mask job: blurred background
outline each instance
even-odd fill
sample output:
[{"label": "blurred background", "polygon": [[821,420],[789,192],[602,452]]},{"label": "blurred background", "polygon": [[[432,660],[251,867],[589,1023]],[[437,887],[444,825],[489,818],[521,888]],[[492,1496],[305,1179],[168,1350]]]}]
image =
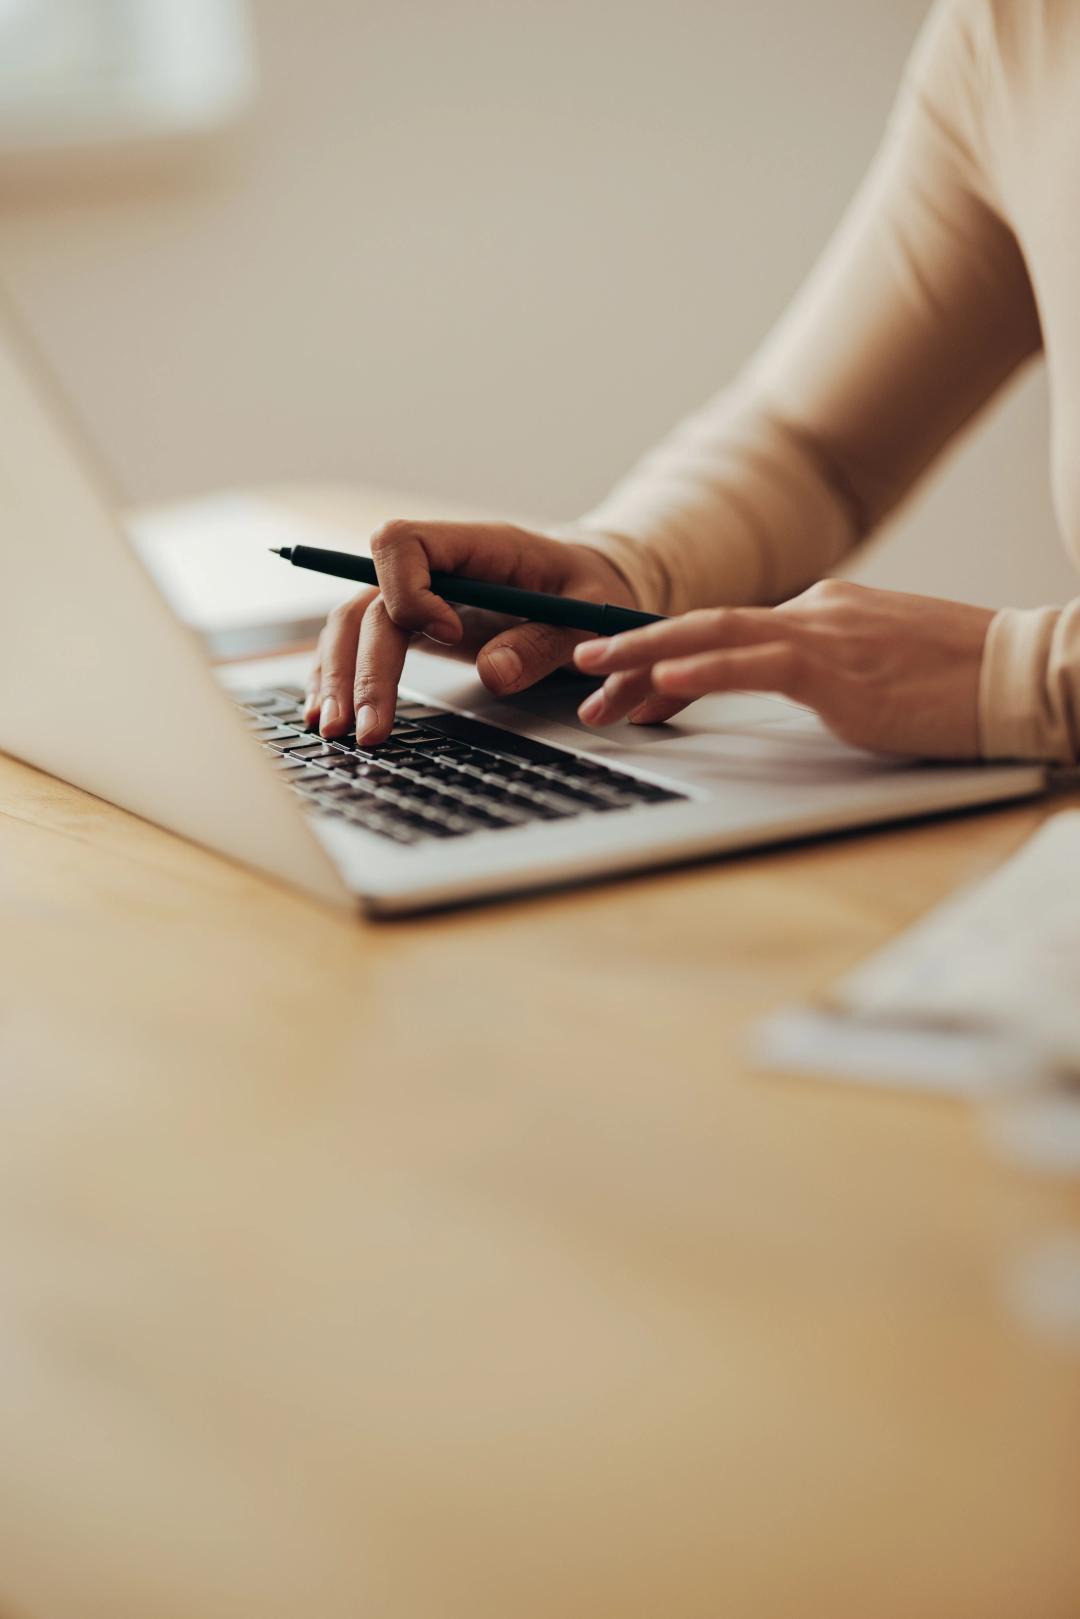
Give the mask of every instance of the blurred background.
[{"label": "blurred background", "polygon": [[[555,519],[589,507],[637,454],[731,375],[760,340],[819,251],[874,150],[926,0],[392,0],[0,0],[0,270],[130,503],[159,502],[221,487],[310,482],[376,483],[492,512]],[[1046,403],[1040,367],[1025,376],[853,571],[878,583],[1018,606],[1063,599],[1078,588],[1061,552],[1048,496]]]}]

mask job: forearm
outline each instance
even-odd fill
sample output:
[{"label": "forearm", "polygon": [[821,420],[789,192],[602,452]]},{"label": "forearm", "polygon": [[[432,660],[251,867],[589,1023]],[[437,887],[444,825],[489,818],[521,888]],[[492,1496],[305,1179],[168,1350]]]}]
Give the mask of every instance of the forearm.
[{"label": "forearm", "polygon": [[1045,760],[1060,764],[1080,763],[1080,599],[1062,608],[1007,609],[997,614],[991,624],[984,649],[979,694],[979,749],[984,758]]},{"label": "forearm", "polygon": [[567,531],[606,553],[627,577],[643,605],[668,614],[713,604],[774,603],[793,595],[829,570],[903,498],[934,458],[1041,341],[1038,314],[1022,254],[996,202],[978,151],[977,83],[963,7],[937,10],[911,67],[882,149],[833,240],[786,315],[736,383],[645,457],[596,509]]},{"label": "forearm", "polygon": [[712,604],[772,603],[784,600],[827,572],[861,536],[864,528],[856,505],[832,477],[829,461],[806,437],[763,406],[748,380],[730,389],[682,424],[622,480],[598,507],[563,532],[604,554],[628,581],[642,607],[669,615]]}]

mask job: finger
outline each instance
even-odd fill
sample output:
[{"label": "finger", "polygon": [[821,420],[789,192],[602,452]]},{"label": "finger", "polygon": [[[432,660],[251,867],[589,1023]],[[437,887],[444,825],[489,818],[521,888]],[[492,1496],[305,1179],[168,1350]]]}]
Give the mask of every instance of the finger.
[{"label": "finger", "polygon": [[[530,555],[537,568],[535,538],[508,524],[435,522],[423,524],[397,519],[384,525],[371,539],[371,552],[390,617],[403,628],[419,630],[447,644],[455,644],[461,637],[461,618],[452,605],[430,590],[431,570],[456,572],[495,583],[515,582],[540,589],[552,586],[543,568],[534,580],[531,567],[522,574],[523,561]],[[551,558],[564,559],[563,548],[548,542]]]},{"label": "finger", "polygon": [[390,617],[402,628],[423,631],[434,639],[451,645],[461,639],[462,629],[459,617],[449,603],[430,590],[432,562],[429,550],[431,531],[441,525],[433,525],[426,531],[424,526],[396,519],[386,524],[372,536],[370,547],[382,595]]},{"label": "finger", "polygon": [[[675,658],[713,650],[720,646],[754,644],[776,638],[779,629],[772,609],[742,608],[721,608],[696,611],[608,638],[596,638],[583,643],[575,653],[575,663],[583,671],[604,673],[653,663],[662,658]],[[800,633],[789,621],[784,627],[784,635]]]},{"label": "finger", "polygon": [[365,612],[361,625],[356,659],[353,696],[357,740],[369,744],[385,741],[392,727],[395,714],[397,690],[411,636],[392,621],[381,597],[377,597]]},{"label": "finger", "polygon": [[687,706],[686,700],[653,695],[646,699],[635,709],[630,712],[627,717],[631,723],[638,725],[661,725],[672,719]]},{"label": "finger", "polygon": [[308,677],[303,707],[304,727],[311,728],[317,727],[319,716],[319,694],[321,683],[321,648],[322,636],[320,632],[314,661]]},{"label": "finger", "polygon": [[652,667],[647,666],[630,671],[619,672],[611,676],[581,704],[578,711],[579,717],[586,723],[592,725],[604,725],[613,723],[627,716],[653,694]]},{"label": "finger", "polygon": [[[430,590],[431,571],[448,571],[498,584],[512,584],[534,590],[562,593],[568,570],[581,549],[506,523],[460,522],[416,522],[396,520],[384,525],[371,539],[371,551],[391,618],[404,628],[419,629],[438,639],[455,643],[461,632],[461,617],[454,607]],[[597,596],[603,593],[597,582]]]},{"label": "finger", "polygon": [[652,678],[655,689],[664,695],[689,699],[715,692],[734,690],[775,692],[815,707],[815,695],[820,686],[818,666],[801,649],[787,642],[771,642],[763,645],[729,650],[658,663],[653,667]]},{"label": "finger", "polygon": [[478,655],[477,669],[483,684],[493,693],[504,694],[523,689],[571,661],[574,649],[582,639],[581,633],[539,623],[527,623],[514,626],[489,640]]},{"label": "finger", "polygon": [[364,592],[332,610],[322,631],[320,658],[320,680],[318,702],[320,730],[323,736],[339,735],[346,730],[352,719],[352,694],[360,626],[366,609],[376,592]]}]

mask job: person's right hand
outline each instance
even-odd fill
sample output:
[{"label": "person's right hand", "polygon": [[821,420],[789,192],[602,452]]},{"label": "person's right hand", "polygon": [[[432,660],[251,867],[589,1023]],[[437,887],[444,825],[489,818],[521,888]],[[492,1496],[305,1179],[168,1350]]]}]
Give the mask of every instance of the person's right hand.
[{"label": "person's right hand", "polygon": [[637,605],[629,586],[614,565],[589,547],[500,523],[415,522],[395,519],[376,531],[370,546],[379,581],[379,588],[366,588],[332,611],[321,633],[305,707],[305,721],[327,737],[341,735],[354,724],[358,740],[371,744],[386,740],[393,723],[397,688],[411,636],[420,634],[439,647],[474,656],[479,677],[490,692],[501,695],[520,691],[569,661],[582,633],[453,606],[429,590],[431,571],[444,571],[531,590],[632,607]]}]

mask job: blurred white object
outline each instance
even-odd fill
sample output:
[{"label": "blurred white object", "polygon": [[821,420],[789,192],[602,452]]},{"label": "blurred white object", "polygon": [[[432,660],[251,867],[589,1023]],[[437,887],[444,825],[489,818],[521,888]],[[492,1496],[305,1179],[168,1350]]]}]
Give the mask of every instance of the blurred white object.
[{"label": "blurred white object", "polygon": [[1062,1233],[1035,1246],[1014,1263],[1006,1277],[1006,1297],[1017,1316],[1026,1326],[1042,1335],[1080,1347],[1080,1235]]},{"label": "blurred white object", "polygon": [[[1055,1083],[1048,1081],[1027,1092],[1022,1088],[1010,1099],[993,1103],[986,1109],[985,1126],[990,1143],[1014,1164],[1043,1176],[1080,1181],[1080,1081],[1062,1075]],[[1074,1229],[1063,1229],[1023,1250],[1006,1268],[1004,1282],[1006,1299],[1021,1322],[1032,1331],[1080,1347],[1080,1234]]]},{"label": "blurred white object", "polygon": [[1055,1083],[1049,1082],[999,1101],[988,1109],[986,1123],[990,1140],[999,1151],[1023,1166],[1050,1174],[1080,1178],[1080,1089],[1075,1082],[1062,1077]]},{"label": "blurred white object", "polygon": [[861,1016],[930,1027],[965,1028],[1027,1042],[1053,1067],[1080,1073],[1080,810],[1055,813],[993,876],[962,891],[838,983],[829,998],[839,1009]]},{"label": "blurred white object", "polygon": [[255,62],[246,0],[0,0],[0,159],[81,152],[131,143],[157,143],[210,133],[234,121],[253,98],[255,83]]},{"label": "blurred white object", "polygon": [[[1080,1142],[1072,1123],[1067,1143],[1056,1134],[1080,1103],[1073,1086],[1080,1081],[1080,811],[1068,810],[1050,817],[1017,853],[986,880],[963,889],[830,988],[824,1008],[782,1010],[760,1024],[754,1033],[754,1058],[759,1066],[1002,1101],[995,1128],[1001,1145],[1010,1132],[1032,1158],[1034,1132],[1048,1161],[1068,1150],[1080,1161]],[[1043,1108],[1037,1125],[1023,1098]]]},{"label": "blurred white object", "polygon": [[826,1008],[789,1007],[760,1020],[752,1032],[750,1059],[758,1068],[841,1082],[855,1082],[878,1087],[974,1098],[1002,1089],[1012,1093],[1016,1088],[1034,1082],[1039,1075],[1026,1044],[1014,1045],[995,1034],[967,1029],[928,1028],[915,1024],[862,1018]]},{"label": "blurred white object", "polygon": [[297,517],[270,501],[241,494],[224,493],[141,512],[127,520],[127,531],[141,558],[177,614],[206,637],[212,651],[223,656],[245,655],[290,643],[313,640],[328,610],[356,590],[350,582],[289,566],[270,554],[270,547],[301,543],[345,550],[361,550],[355,535]]}]

